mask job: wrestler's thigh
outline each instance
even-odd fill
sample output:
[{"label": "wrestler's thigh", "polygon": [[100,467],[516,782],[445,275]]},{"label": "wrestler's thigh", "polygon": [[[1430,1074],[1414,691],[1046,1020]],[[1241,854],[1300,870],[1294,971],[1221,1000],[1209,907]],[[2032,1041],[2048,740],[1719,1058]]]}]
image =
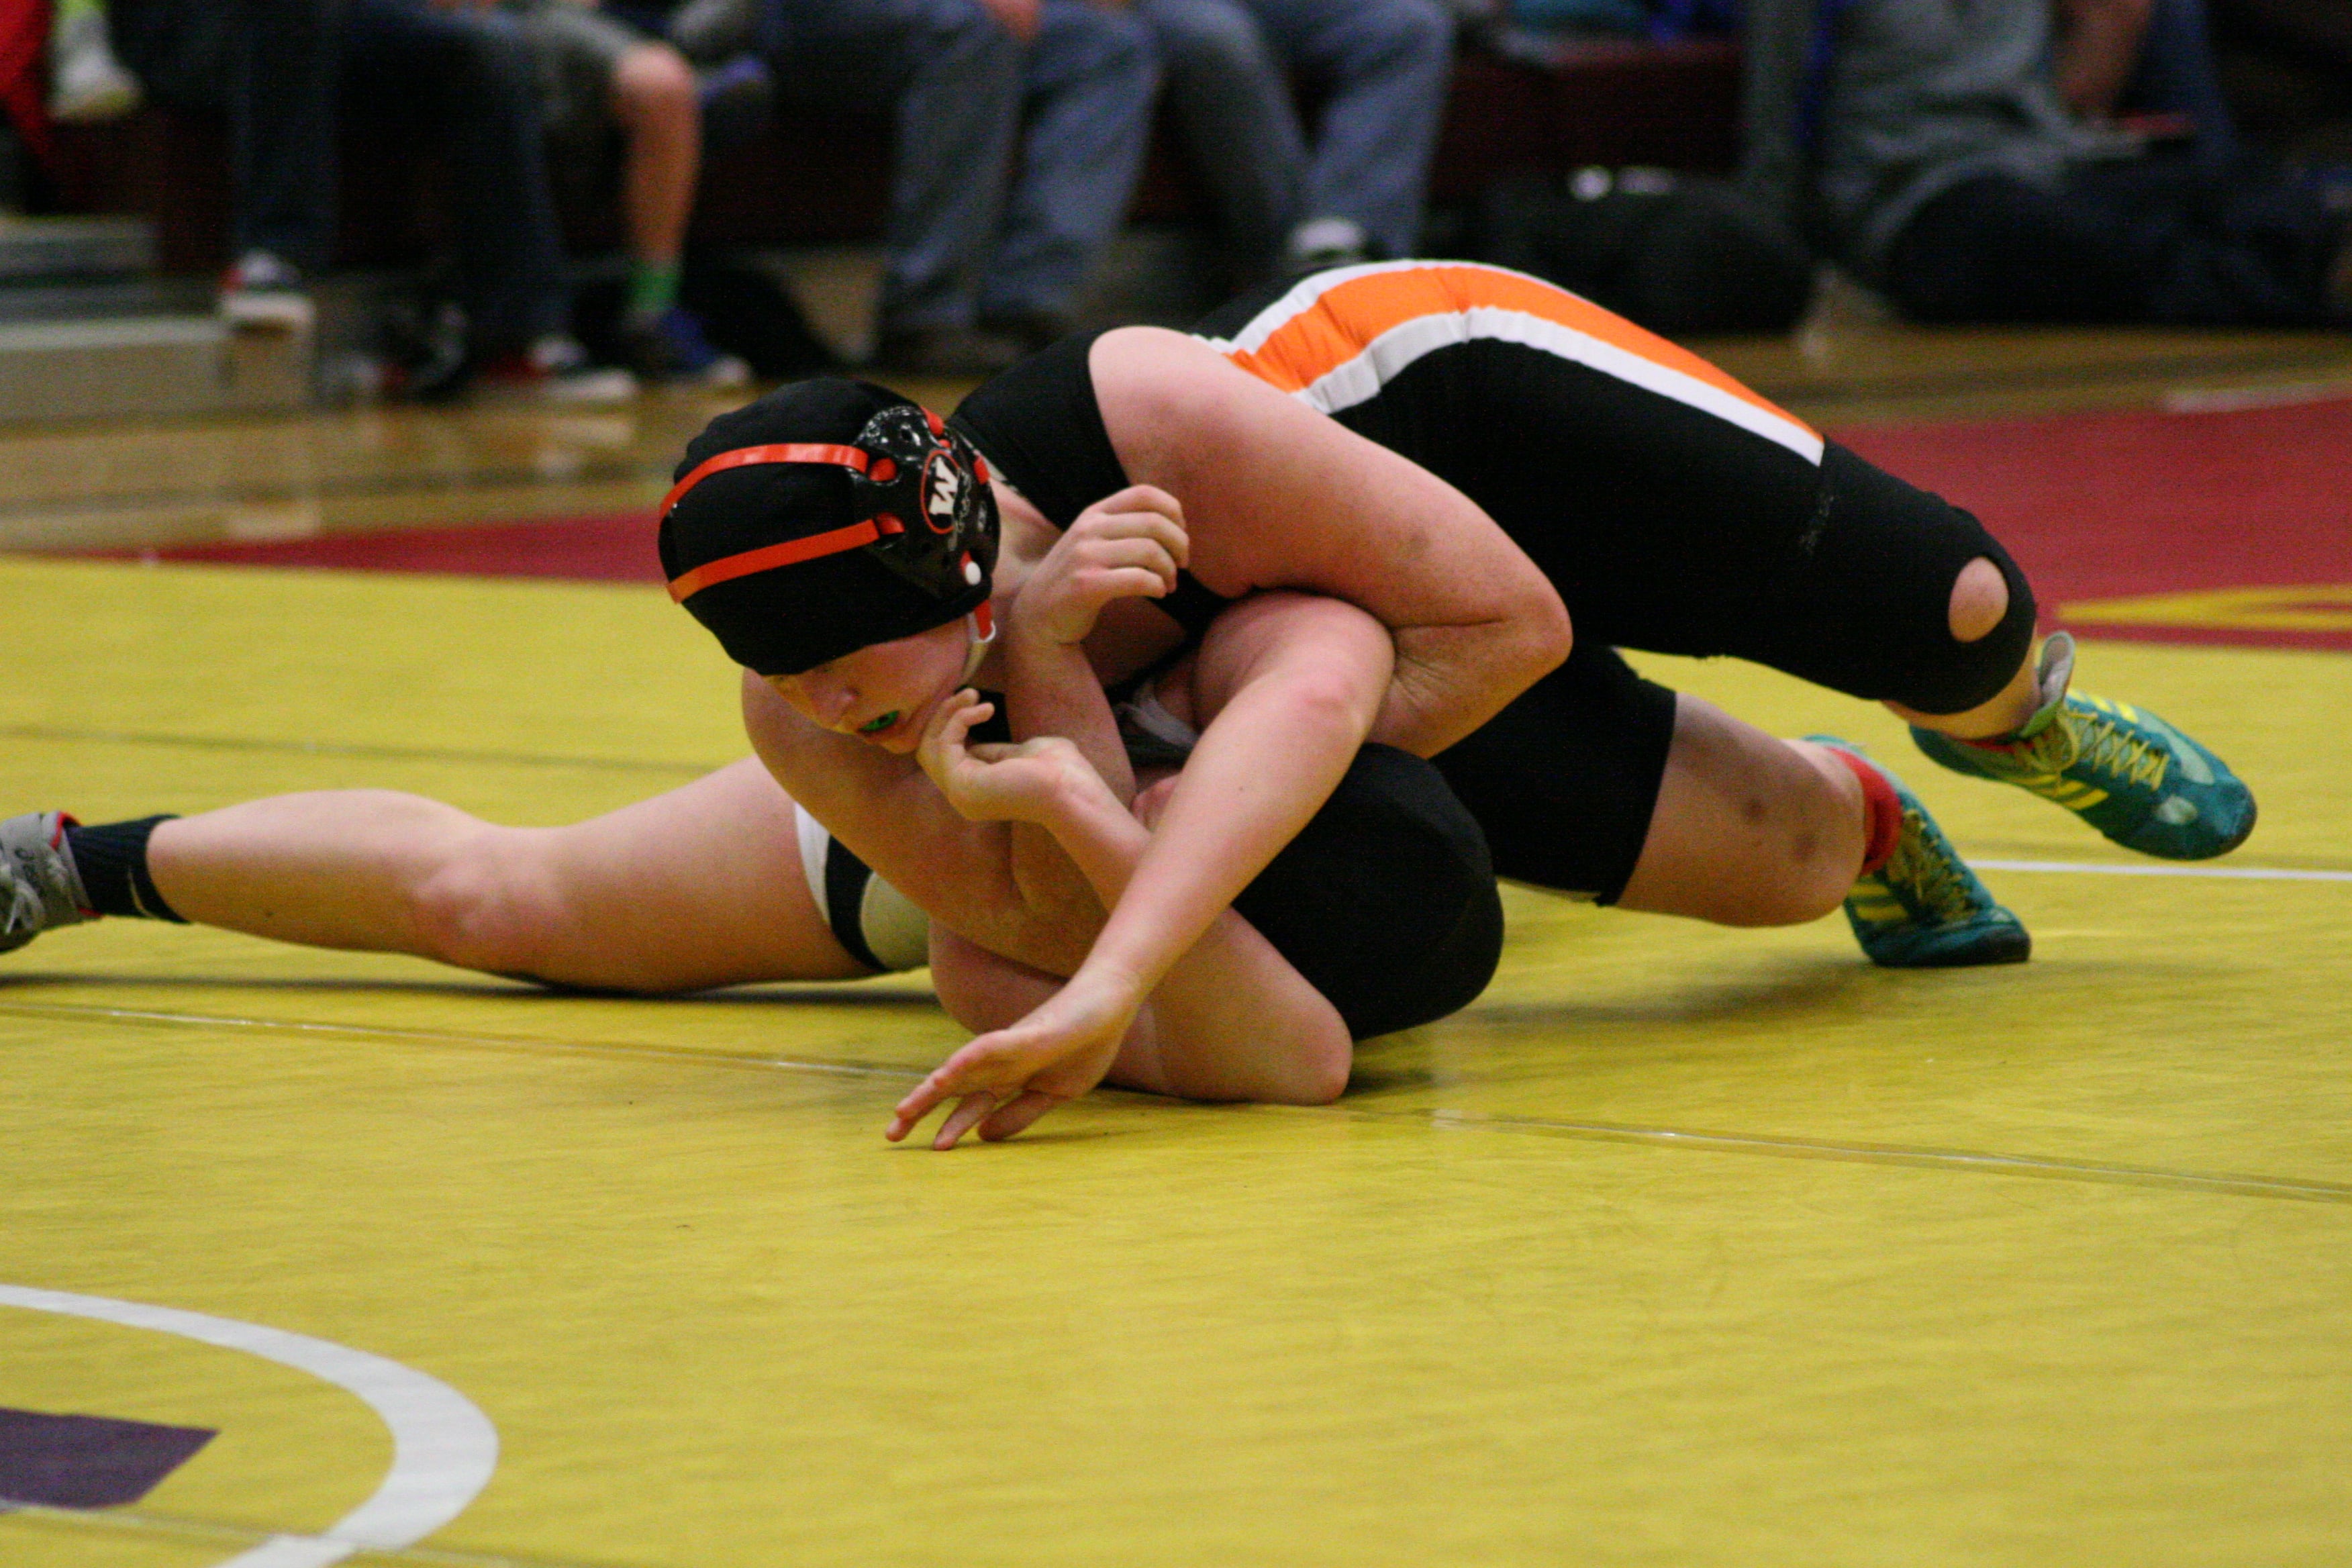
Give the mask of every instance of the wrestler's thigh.
[{"label": "wrestler's thigh", "polygon": [[546,831],[537,855],[568,939],[614,958],[624,949],[629,970],[670,989],[782,980],[853,978],[867,973],[835,939],[811,895],[801,863],[794,805],[756,759],[746,759],[687,785],[583,823]]}]

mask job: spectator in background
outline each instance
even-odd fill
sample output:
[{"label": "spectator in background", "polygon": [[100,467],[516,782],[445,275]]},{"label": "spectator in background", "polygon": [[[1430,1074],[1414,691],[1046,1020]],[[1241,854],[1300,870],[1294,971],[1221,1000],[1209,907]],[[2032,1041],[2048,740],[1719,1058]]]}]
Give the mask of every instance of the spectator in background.
[{"label": "spectator in background", "polygon": [[2273,174],[2214,169],[2186,156],[2149,156],[2135,140],[2074,120],[2062,102],[2053,70],[2051,0],[1980,0],[1957,8],[1944,0],[1749,0],[1747,28],[1744,173],[1751,191],[1801,218],[1836,256],[1918,319],[2352,325],[2352,257],[2342,216],[2330,213],[2314,192]]},{"label": "spectator in background", "polygon": [[762,42],[784,90],[832,102],[895,102],[895,162],[875,359],[903,373],[990,374],[1066,331],[1079,288],[1125,217],[1144,153],[1159,68],[1150,31],[1122,7],[1083,0],[768,0]]},{"label": "spectator in background", "polygon": [[695,197],[701,152],[700,104],[695,70],[677,49],[642,32],[595,0],[505,0],[540,60],[551,137],[560,144],[601,140],[607,126],[618,124],[624,138],[620,195],[631,269],[621,334],[632,369],[650,382],[738,387],[750,380],[749,366],[711,345],[699,321],[678,303],[683,242]]},{"label": "spectator in background", "polygon": [[[1273,274],[1412,254],[1417,247],[1427,175],[1445,103],[1454,29],[1451,14],[1433,0],[1133,0],[1158,37],[1172,100],[1195,161],[1212,189],[1234,271],[1245,285]],[[1312,149],[1296,107],[1287,69],[1305,72],[1328,91]]]},{"label": "spectator in background", "polygon": [[2203,0],[2058,0],[2055,79],[2062,100],[2077,118],[2092,124],[2118,123],[2156,139],[2183,139],[2197,160],[2211,167],[2223,168],[2242,156],[2231,117],[2216,76]]},{"label": "spectator in background", "polygon": [[463,316],[462,348],[425,368],[418,393],[453,393],[471,379],[558,402],[612,402],[635,393],[633,376],[594,367],[569,330],[569,294],[557,222],[545,173],[537,65],[514,20],[495,12],[493,0],[112,0],[117,46],[156,98],[227,112],[233,126],[234,252],[220,300],[225,316],[242,328],[306,328],[313,316],[308,280],[331,262],[335,224],[338,95],[368,100],[406,114],[418,132],[445,138],[453,185]]}]

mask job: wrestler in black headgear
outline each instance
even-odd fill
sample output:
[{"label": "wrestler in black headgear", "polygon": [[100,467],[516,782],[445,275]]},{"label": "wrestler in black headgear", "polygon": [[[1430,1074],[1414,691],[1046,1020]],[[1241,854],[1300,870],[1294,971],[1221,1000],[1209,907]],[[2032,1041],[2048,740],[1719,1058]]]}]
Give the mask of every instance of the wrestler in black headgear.
[{"label": "wrestler in black headgear", "polygon": [[979,610],[988,602],[1000,527],[982,458],[970,443],[913,401],[870,384],[844,377],[794,383],[712,421],[688,447],[662,511],[658,549],[671,592],[738,662],[762,675],[793,675],[860,648],[920,633]]}]

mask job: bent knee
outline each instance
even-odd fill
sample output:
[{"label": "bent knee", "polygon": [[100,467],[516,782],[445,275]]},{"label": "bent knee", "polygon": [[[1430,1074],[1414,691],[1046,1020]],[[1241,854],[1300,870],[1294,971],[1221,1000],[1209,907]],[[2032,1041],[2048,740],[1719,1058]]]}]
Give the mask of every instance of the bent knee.
[{"label": "bent knee", "polygon": [[1347,1089],[1351,1076],[1352,1052],[1348,1057],[1324,1068],[1311,1080],[1300,1103],[1310,1105],[1328,1105],[1339,1100]]},{"label": "bent knee", "polygon": [[2010,604],[2009,586],[1998,565],[1988,557],[1979,556],[1969,563],[1955,579],[1948,609],[1948,623],[1954,640],[1963,643],[1976,643],[1997,629],[2007,615]]},{"label": "bent knee", "polygon": [[1839,868],[1816,866],[1793,869],[1790,875],[1764,889],[1754,889],[1735,907],[1717,916],[1712,922],[1738,928],[1756,929],[1809,924],[1838,910],[1856,880],[1852,868]]}]

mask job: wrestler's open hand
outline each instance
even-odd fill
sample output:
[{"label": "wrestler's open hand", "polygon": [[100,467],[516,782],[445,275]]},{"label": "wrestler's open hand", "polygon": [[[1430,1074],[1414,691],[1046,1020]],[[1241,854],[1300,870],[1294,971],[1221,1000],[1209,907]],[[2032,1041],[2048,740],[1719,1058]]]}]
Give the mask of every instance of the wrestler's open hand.
[{"label": "wrestler's open hand", "polygon": [[1108,788],[1076,746],[1062,737],[1041,737],[1016,743],[967,742],[968,731],[994,712],[993,705],[968,689],[952,693],[931,716],[917,751],[917,761],[954,809],[969,821],[1022,821],[1045,826],[1085,791],[1108,793]]},{"label": "wrestler's open hand", "polygon": [[1091,632],[1104,605],[1122,597],[1162,597],[1175,589],[1178,573],[1190,557],[1181,505],[1169,493],[1150,486],[1132,486],[1087,508],[1060,538],[1024,584],[1009,624],[1015,633],[1068,646],[1080,642]]},{"label": "wrestler's open hand", "polygon": [[1060,1104],[1091,1090],[1110,1068],[1141,1004],[1139,993],[1107,977],[1091,978],[1083,971],[1027,1016],[1003,1029],[981,1036],[954,1054],[898,1104],[887,1137],[900,1142],[934,1109],[950,1100],[957,1101],[932,1141],[934,1150],[950,1150],[969,1131],[990,1142],[1013,1137]]}]

